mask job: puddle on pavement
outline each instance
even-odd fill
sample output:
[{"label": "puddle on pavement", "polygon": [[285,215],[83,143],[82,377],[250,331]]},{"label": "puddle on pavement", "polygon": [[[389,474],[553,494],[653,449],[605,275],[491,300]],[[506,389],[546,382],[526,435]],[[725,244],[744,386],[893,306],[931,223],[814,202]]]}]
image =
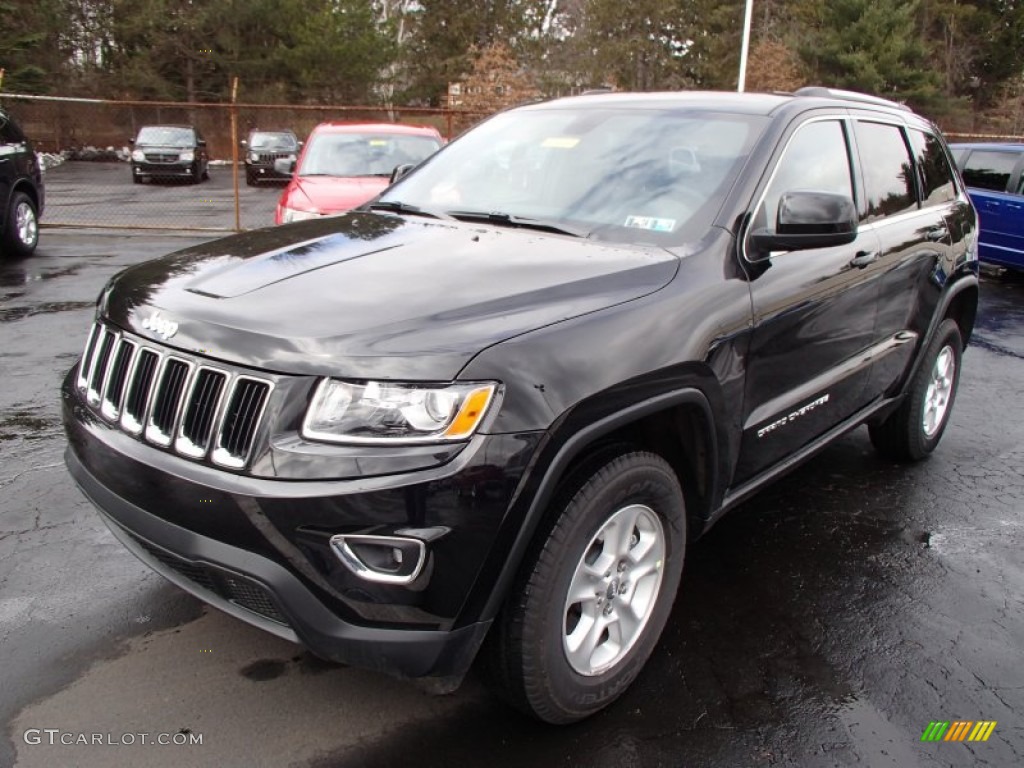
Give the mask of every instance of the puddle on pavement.
[{"label": "puddle on pavement", "polygon": [[62,312],[89,309],[95,307],[95,301],[74,301],[72,302],[46,302],[30,306],[0,309],[0,323],[7,322],[15,322],[32,316],[46,314],[54,314]]},{"label": "puddle on pavement", "polygon": [[51,437],[62,428],[59,418],[55,416],[43,416],[31,410],[24,409],[8,412],[0,420],[0,441],[6,441],[18,439],[29,440],[41,440]]}]

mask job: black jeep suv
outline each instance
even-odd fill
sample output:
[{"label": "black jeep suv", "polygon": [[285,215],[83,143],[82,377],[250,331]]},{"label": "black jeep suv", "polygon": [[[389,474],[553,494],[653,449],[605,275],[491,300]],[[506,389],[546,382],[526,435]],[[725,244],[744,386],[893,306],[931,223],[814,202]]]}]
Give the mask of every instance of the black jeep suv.
[{"label": "black jeep suv", "polygon": [[482,649],[495,686],[515,705],[551,723],[578,720],[609,704],[633,681],[660,636],[680,582],[687,544],[740,502],[844,433],[866,422],[878,451],[897,460],[923,459],[936,447],[948,423],[978,300],[977,219],[937,129],[900,105],[857,94],[807,89],[789,96],[704,93],[590,95],[523,107],[492,117],[423,163],[359,211],[207,243],[121,272],[102,292],[82,360],[63,383],[70,472],[125,546],[171,581],[227,612],[333,659],[452,688]]},{"label": "black jeep suv", "polygon": [[33,254],[38,242],[39,228],[38,222],[43,210],[45,199],[42,168],[31,143],[8,113],[0,108],[0,254],[25,257]]},{"label": "black jeep suv", "polygon": [[275,167],[275,162],[280,159],[295,162],[302,144],[291,130],[279,130],[271,131],[254,129],[249,134],[247,139],[240,142],[244,152],[245,176],[247,186],[254,186],[260,181],[288,181],[292,175],[280,173]]}]

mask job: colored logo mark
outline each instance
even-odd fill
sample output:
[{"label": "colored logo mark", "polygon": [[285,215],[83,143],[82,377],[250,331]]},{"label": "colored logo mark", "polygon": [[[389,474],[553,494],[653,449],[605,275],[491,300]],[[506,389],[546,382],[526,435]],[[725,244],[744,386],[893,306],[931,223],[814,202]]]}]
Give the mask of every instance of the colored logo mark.
[{"label": "colored logo mark", "polygon": [[953,741],[960,742],[966,741],[977,742],[987,741],[993,732],[998,721],[931,721],[921,736],[921,742]]}]

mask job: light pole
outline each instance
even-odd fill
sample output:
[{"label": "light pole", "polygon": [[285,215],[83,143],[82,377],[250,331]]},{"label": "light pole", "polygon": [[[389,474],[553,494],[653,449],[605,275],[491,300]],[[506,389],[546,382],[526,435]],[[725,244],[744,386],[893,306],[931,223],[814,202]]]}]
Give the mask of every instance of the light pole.
[{"label": "light pole", "polygon": [[737,91],[742,93],[745,89],[745,84],[752,16],[752,10],[753,0],[746,0],[740,59]]}]

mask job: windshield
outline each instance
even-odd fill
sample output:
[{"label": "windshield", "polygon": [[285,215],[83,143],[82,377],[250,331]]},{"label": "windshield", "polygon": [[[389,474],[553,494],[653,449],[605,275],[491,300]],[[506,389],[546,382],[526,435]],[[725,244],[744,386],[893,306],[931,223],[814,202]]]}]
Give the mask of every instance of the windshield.
[{"label": "windshield", "polygon": [[294,134],[286,132],[267,132],[265,133],[256,133],[252,134],[249,144],[251,149],[270,149],[293,150],[297,148],[297,140]]},{"label": "windshield", "polygon": [[192,129],[180,127],[150,126],[141,129],[136,140],[136,144],[143,144],[176,147],[190,147],[195,145],[195,136]]},{"label": "windshield", "polygon": [[322,175],[342,177],[375,176],[389,176],[397,165],[417,164],[432,154],[441,146],[435,138],[421,136],[375,133],[335,133],[325,132],[316,134],[310,139],[299,172],[299,176]]},{"label": "windshield", "polygon": [[511,111],[496,116],[468,132],[416,172],[392,186],[380,200],[456,216],[488,215],[491,221],[523,225],[539,222],[617,242],[675,244],[699,238],[708,228],[766,119],[761,117],[680,110],[580,108]]}]

